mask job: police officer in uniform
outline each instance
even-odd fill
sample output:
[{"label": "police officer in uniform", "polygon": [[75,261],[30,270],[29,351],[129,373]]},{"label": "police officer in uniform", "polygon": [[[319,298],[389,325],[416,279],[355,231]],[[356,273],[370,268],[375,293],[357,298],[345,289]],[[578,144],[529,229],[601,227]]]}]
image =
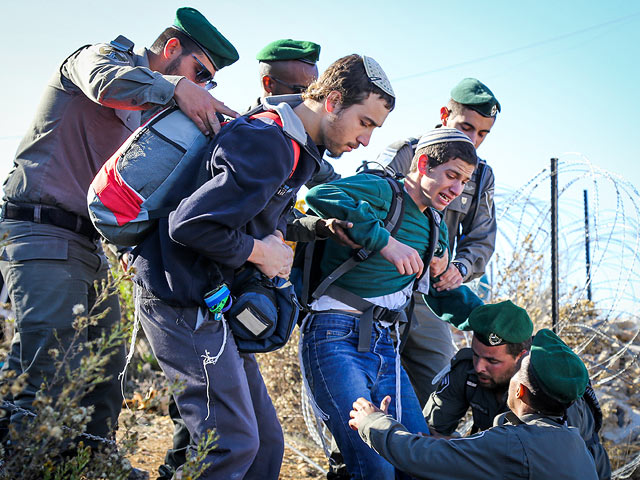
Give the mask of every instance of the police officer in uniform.
[{"label": "police officer in uniform", "polygon": [[[302,94],[308,86],[318,79],[318,63],[321,47],[314,42],[289,39],[280,39],[270,43],[258,52],[256,58],[259,62],[259,76],[262,93],[254,106],[260,105],[262,99],[269,96]],[[341,178],[330,163],[323,159],[319,170],[306,185],[308,188]],[[315,239],[296,225],[296,230],[294,241],[310,241]],[[310,222],[317,222],[318,217],[310,217],[306,220],[302,220],[303,224],[307,223],[307,232],[313,233],[316,225],[309,225]]]},{"label": "police officer in uniform", "polygon": [[[459,287],[461,283],[481,276],[494,250],[497,227],[493,200],[494,192],[494,173],[485,160],[479,158],[478,165],[471,180],[465,187],[464,192],[445,209],[444,218],[449,234],[449,243],[452,253],[455,245],[455,254],[447,269],[433,284],[437,291],[449,290]],[[426,306],[420,296],[416,294],[413,321],[402,355],[403,364],[423,407],[432,391],[432,379],[449,361],[455,352],[449,326],[437,318]],[[501,107],[496,97],[486,85],[474,78],[465,78],[451,90],[451,98],[446,106],[441,109],[442,126],[453,127],[465,133],[472,141],[477,149],[491,130]],[[391,144],[378,157],[377,162],[391,167],[397,172],[407,174],[418,140],[412,137]]]},{"label": "police officer in uniform", "polygon": [[[108,266],[96,232],[88,218],[86,195],[91,181],[101,166],[142,122],[146,113],[174,102],[207,134],[220,128],[215,116],[216,111],[233,116],[238,114],[212,97],[206,89],[215,85],[213,78],[216,71],[236,61],[239,57],[232,44],[195,9],[179,8],[174,25],[163,32],[150,49],[134,50],[134,43],[122,36],[109,43],[81,47],[64,60],[47,85],[33,122],[18,148],[13,168],[5,182],[0,234],[8,236],[0,248],[0,270],[7,283],[16,317],[16,332],[5,369],[28,374],[25,388],[12,399],[21,408],[29,409],[42,382],[54,378],[56,366],[48,351],[57,348],[69,348],[75,334],[73,323],[75,315],[105,315],[81,331],[80,341],[94,340],[109,332],[120,320],[118,297],[112,294],[98,305],[94,285],[107,280]],[[117,375],[124,365],[124,347],[120,344],[105,366],[107,380],[97,385],[82,401],[82,406],[92,406],[94,410],[85,432],[103,437],[113,436],[122,402]],[[78,368],[84,352],[69,358],[71,368]],[[60,393],[62,385],[49,385],[48,393],[54,397]],[[10,422],[19,425],[22,414],[14,410]]]},{"label": "police officer in uniform", "polygon": [[[280,39],[269,43],[258,52],[256,58],[259,62],[258,72],[262,93],[252,108],[259,105],[263,98],[270,96],[302,94],[318,77],[318,63],[321,46],[313,42],[289,39]],[[286,238],[288,241],[303,242],[313,241],[317,236],[326,237],[336,234],[341,242],[355,246],[344,233],[344,223],[333,219],[330,225],[327,221],[311,215],[302,215],[294,209],[288,219]],[[323,157],[319,169],[305,186],[309,188],[341,178],[334,170],[333,166]]]},{"label": "police officer in uniform", "polygon": [[[519,360],[530,350],[533,325],[526,311],[507,300],[496,304],[488,304],[477,308],[472,312],[463,328],[473,330],[472,348],[465,348],[456,353],[450,364],[436,376],[436,390],[431,394],[423,412],[433,434],[452,435],[469,408],[472,410],[473,420],[472,434],[489,429],[497,415],[507,412],[507,392],[510,380],[517,369]],[[608,456],[599,439],[598,432],[602,422],[602,415],[594,390],[587,384],[585,394],[567,409],[567,424],[577,428],[595,462],[599,478],[604,480],[611,478],[611,470]]]},{"label": "police officer in uniform", "polygon": [[[588,384],[588,371],[578,356],[550,330],[542,328],[534,338],[530,353],[523,355],[519,368],[509,383],[507,403],[510,411],[495,418],[494,427],[466,438],[448,439],[410,434],[404,427],[364,398],[354,401],[350,425],[359,432],[362,439],[397,468],[417,478],[435,480],[457,478],[485,480],[491,478],[551,480],[596,480],[598,477],[593,459],[576,429],[566,425],[564,418],[567,408],[583,394]],[[381,406],[386,407],[386,398]]]},{"label": "police officer in uniform", "polygon": [[258,52],[256,58],[259,62],[259,75],[262,91],[261,98],[273,95],[279,95],[300,94],[306,90],[308,86],[318,78],[318,63],[321,46],[313,42],[288,39],[280,39],[270,43]]}]

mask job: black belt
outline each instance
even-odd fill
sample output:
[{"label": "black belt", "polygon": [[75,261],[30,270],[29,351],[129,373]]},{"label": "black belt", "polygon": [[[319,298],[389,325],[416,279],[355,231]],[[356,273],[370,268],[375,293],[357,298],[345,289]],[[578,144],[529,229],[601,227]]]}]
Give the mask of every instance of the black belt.
[{"label": "black belt", "polygon": [[14,220],[28,221],[36,223],[53,225],[59,227],[81,234],[92,240],[100,239],[100,236],[89,219],[66,211],[56,207],[40,204],[18,204],[7,202],[3,205],[2,212],[3,218]]}]

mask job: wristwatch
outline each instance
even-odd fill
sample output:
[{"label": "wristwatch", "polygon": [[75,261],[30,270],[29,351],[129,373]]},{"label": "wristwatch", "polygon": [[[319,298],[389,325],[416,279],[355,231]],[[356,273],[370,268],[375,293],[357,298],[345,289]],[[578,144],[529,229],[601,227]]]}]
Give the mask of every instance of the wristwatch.
[{"label": "wristwatch", "polygon": [[468,272],[466,266],[462,263],[458,261],[451,261],[452,265],[456,268],[457,268],[461,275],[463,279],[465,279],[467,275]]}]

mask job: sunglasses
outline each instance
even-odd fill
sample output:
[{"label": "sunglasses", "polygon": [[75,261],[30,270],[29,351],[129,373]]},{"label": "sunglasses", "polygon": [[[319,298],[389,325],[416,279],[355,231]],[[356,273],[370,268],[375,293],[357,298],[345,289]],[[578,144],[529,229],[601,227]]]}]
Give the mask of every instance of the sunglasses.
[{"label": "sunglasses", "polygon": [[303,85],[301,85],[291,84],[283,81],[272,76],[269,76],[272,80],[288,88],[295,94],[300,94],[307,90],[307,86]]},{"label": "sunglasses", "polygon": [[196,74],[195,79],[195,83],[204,84],[204,88],[207,90],[211,90],[217,86],[217,82],[213,81],[213,75],[205,66],[196,56],[192,54],[193,59],[194,58],[201,68]]}]

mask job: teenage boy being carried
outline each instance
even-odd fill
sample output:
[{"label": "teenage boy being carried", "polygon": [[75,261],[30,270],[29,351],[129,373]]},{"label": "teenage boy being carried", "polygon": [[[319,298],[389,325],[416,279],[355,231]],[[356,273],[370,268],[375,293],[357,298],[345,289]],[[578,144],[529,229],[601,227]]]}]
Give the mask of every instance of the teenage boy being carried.
[{"label": "teenage boy being carried", "polygon": [[[352,478],[394,479],[394,467],[359,440],[357,433],[350,429],[347,422],[354,398],[362,397],[379,404],[388,391],[396,391],[389,411],[412,432],[428,432],[419,403],[407,376],[401,366],[391,337],[392,329],[398,331],[395,311],[400,311],[412,296],[414,283],[428,267],[423,260],[430,250],[430,239],[439,239],[436,252],[444,261],[435,262],[430,274],[435,277],[447,268],[447,232],[444,223],[438,236],[430,235],[431,227],[437,228],[437,221],[430,221],[429,216],[435,216],[463,191],[474,170],[477,160],[474,146],[467,136],[453,128],[440,128],[429,132],[421,138],[409,173],[400,190],[404,211],[392,235],[383,224],[392,206],[393,188],[387,178],[365,173],[315,187],[308,192],[306,200],[311,209],[321,217],[333,217],[354,223],[348,233],[353,241],[372,253],[370,257],[341,276],[321,296],[317,289],[312,308],[313,312],[303,327],[302,359],[306,378],[319,413],[325,420],[341,451]],[[352,255],[352,250],[328,239],[322,256],[321,277],[325,278]],[[419,281],[421,292],[428,293],[427,281]],[[367,325],[373,311],[373,326]],[[368,302],[376,307],[366,308]]]}]

